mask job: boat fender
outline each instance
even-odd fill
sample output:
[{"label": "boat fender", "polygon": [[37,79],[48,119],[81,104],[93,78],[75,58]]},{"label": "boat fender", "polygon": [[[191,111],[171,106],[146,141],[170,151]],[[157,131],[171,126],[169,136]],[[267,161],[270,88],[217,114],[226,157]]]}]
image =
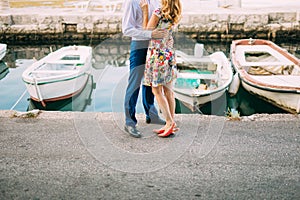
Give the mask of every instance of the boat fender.
[{"label": "boat fender", "polygon": [[234,74],[233,79],[230,85],[229,84],[229,88],[228,91],[231,96],[237,95],[236,94],[238,91],[240,84],[240,80],[238,74],[239,73],[235,73],[235,76]]},{"label": "boat fender", "polygon": [[198,43],[196,43],[194,49],[194,56],[200,58],[198,57],[202,57],[203,56],[204,48],[204,44]]},{"label": "boat fender", "polygon": [[297,107],[296,112],[299,113],[300,113],[300,98],[299,98]]}]

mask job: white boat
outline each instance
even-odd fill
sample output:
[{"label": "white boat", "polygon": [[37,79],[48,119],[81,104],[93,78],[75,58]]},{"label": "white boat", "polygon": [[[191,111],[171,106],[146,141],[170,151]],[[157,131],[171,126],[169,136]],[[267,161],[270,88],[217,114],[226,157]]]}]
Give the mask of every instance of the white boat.
[{"label": "white boat", "polygon": [[217,99],[223,95],[226,91],[232,80],[233,76],[232,68],[230,63],[228,59],[223,52],[215,52],[205,57],[202,52],[203,47],[200,43],[195,45],[194,55],[188,55],[181,51],[177,50],[176,53],[176,58],[178,71],[177,78],[175,82],[173,87],[175,98],[179,100],[193,111],[195,110],[195,108],[212,101]]},{"label": "white boat", "polygon": [[2,43],[0,43],[0,60],[2,60],[6,54],[7,49],[7,45]]},{"label": "white boat", "polygon": [[292,113],[300,113],[300,60],[286,50],[280,47],[271,41],[259,39],[242,39],[240,40],[234,40],[231,45],[231,59],[234,69],[237,73],[242,86],[248,91],[253,94],[280,108]]},{"label": "white boat", "polygon": [[22,75],[23,80],[26,86],[32,100],[40,102],[45,106],[45,102],[50,101],[55,101],[69,98],[81,92],[85,86],[87,82],[89,76],[92,63],[92,48],[88,46],[68,46],[59,49],[56,51],[51,53],[38,61],[35,62],[24,71]]}]

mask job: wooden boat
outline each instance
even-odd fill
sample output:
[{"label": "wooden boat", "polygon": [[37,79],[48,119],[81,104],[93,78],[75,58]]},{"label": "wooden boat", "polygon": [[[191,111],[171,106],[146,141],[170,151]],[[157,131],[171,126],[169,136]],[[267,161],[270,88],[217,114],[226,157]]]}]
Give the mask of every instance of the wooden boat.
[{"label": "wooden boat", "polygon": [[0,43],[0,61],[3,59],[6,54],[7,49],[7,45],[2,43]]},{"label": "wooden boat", "polygon": [[51,53],[40,60],[35,62],[24,71],[22,75],[23,80],[26,86],[32,100],[40,102],[45,106],[45,102],[50,101],[56,101],[69,98],[81,92],[81,91],[85,86],[89,76],[92,63],[92,48],[88,46],[68,46],[57,50],[57,51]]},{"label": "wooden boat", "polygon": [[300,60],[281,47],[270,41],[259,39],[242,39],[240,40],[234,40],[231,45],[231,59],[234,69],[238,75],[242,85],[246,90],[271,103],[280,108],[292,113],[299,113],[300,109]]},{"label": "wooden boat", "polygon": [[178,71],[177,78],[175,82],[173,87],[175,98],[179,100],[193,111],[195,110],[195,108],[212,101],[217,99],[223,95],[226,91],[232,80],[233,74],[231,65],[229,61],[223,52],[215,52],[209,55],[204,56],[202,52],[203,46],[200,44],[195,44],[194,55],[188,55],[178,50],[176,52],[176,58]]}]

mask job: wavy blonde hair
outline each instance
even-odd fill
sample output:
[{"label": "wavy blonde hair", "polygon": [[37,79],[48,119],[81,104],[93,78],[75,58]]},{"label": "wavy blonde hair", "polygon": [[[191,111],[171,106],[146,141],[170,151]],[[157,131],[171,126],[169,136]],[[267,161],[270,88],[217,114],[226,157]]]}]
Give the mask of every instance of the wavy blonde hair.
[{"label": "wavy blonde hair", "polygon": [[171,21],[172,21],[173,24],[178,24],[181,18],[182,6],[180,0],[161,0],[162,6],[161,10],[162,12],[163,17]]}]

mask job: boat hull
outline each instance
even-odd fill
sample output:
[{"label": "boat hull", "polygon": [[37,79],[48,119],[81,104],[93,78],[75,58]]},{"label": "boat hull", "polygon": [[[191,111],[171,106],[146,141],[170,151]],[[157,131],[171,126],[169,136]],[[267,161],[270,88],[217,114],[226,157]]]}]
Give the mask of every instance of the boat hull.
[{"label": "boat hull", "polygon": [[[59,81],[46,83],[37,85],[28,83],[25,84],[28,92],[30,94],[30,98],[35,101],[41,101],[41,96],[43,101],[47,102],[48,101],[54,101],[66,99],[76,95],[76,94],[80,93],[86,84],[89,74],[87,73],[85,74],[79,75],[70,79],[61,80]],[[40,96],[38,93],[37,87],[38,87],[40,91]]]},{"label": "boat hull", "polygon": [[39,109],[51,110],[70,111],[84,111],[88,105],[90,105],[92,100],[91,97],[93,89],[95,89],[95,84],[93,81],[93,77],[94,76],[90,75],[85,86],[83,90],[77,94],[73,95],[72,98],[70,98],[54,101],[47,101],[46,106],[45,108],[40,102],[35,101],[32,99],[29,101],[28,110]]},{"label": "boat hull", "polygon": [[175,98],[181,101],[182,102],[194,111],[196,106],[198,107],[207,103],[215,100],[221,97],[226,91],[226,89],[224,89],[217,92],[213,93],[212,93],[208,95],[198,96],[193,96],[187,95],[183,93],[175,92],[174,93]]},{"label": "boat hull", "polygon": [[300,90],[298,93],[296,92],[282,91],[278,91],[278,92],[266,89],[262,89],[245,81],[242,80],[242,85],[247,91],[272,104],[273,105],[278,107],[291,113],[299,113],[300,107]]}]

